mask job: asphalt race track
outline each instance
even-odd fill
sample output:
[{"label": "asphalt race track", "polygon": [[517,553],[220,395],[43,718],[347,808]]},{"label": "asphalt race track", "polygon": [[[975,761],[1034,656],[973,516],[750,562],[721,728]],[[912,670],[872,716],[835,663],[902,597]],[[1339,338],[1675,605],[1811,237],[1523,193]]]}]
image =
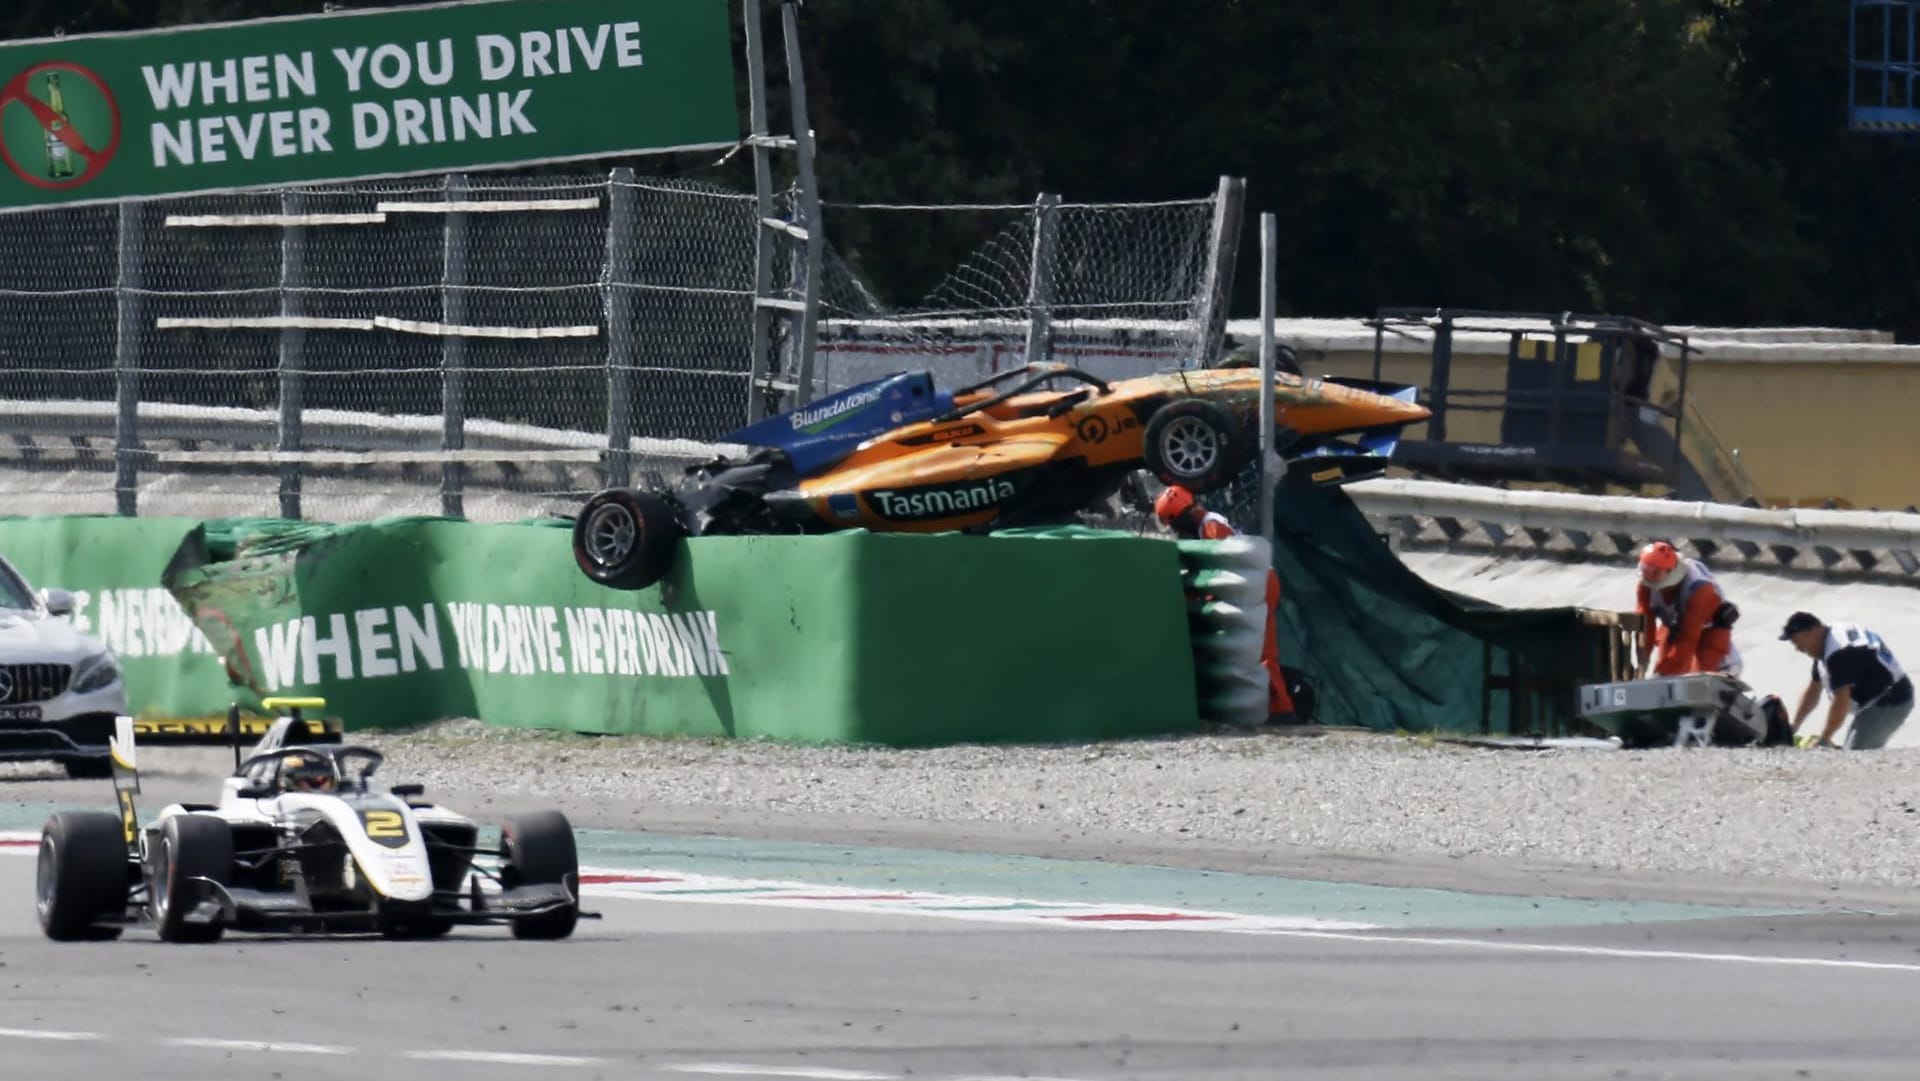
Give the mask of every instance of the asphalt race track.
[{"label": "asphalt race track", "polygon": [[[831,1081],[1000,1079],[1467,1078],[1912,1078],[1920,1068],[1920,920],[1909,910],[1823,901],[1798,907],[1807,914],[1664,917],[1669,909],[1622,907],[1573,926],[1468,927],[1449,915],[1419,927],[1432,891],[1406,890],[1409,925],[1362,931],[1275,916],[1295,896],[1278,882],[1264,924],[1156,926],[1145,911],[1048,924],[1002,922],[1007,913],[901,912],[834,907],[859,891],[682,893],[669,899],[592,886],[587,906],[605,914],[564,943],[519,943],[503,929],[466,929],[438,942],[232,936],[217,946],[165,946],[141,928],[110,944],[52,944],[41,937],[33,916],[33,848],[17,830],[0,857],[0,1076],[37,1079],[486,1078],[809,1078]],[[15,809],[96,802],[99,783],[37,782],[4,792]]]}]

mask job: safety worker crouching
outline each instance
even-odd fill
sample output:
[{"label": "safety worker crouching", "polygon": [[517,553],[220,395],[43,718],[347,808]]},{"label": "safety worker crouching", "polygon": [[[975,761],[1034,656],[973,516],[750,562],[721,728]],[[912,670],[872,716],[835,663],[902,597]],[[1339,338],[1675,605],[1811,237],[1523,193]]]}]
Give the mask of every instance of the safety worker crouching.
[{"label": "safety worker crouching", "polygon": [[1819,735],[1806,737],[1803,746],[1832,747],[1835,735],[1851,714],[1852,724],[1845,746],[1853,750],[1883,749],[1913,710],[1915,704],[1914,683],[1878,633],[1857,624],[1826,625],[1810,612],[1795,612],[1786,623],[1779,638],[1813,660],[1812,674],[1790,723],[1797,738],[1802,725],[1814,711],[1824,690],[1832,699]]},{"label": "safety worker crouching", "polygon": [[[1189,489],[1172,485],[1160,493],[1154,506],[1157,519],[1184,540],[1224,540],[1240,535],[1227,518],[1206,508]],[[1264,600],[1267,608],[1261,662],[1269,677],[1269,724],[1291,724],[1295,722],[1295,705],[1288,690],[1277,652],[1277,612],[1281,597],[1281,586],[1278,574],[1269,567]]]},{"label": "safety worker crouching", "polygon": [[1731,630],[1739,614],[1707,567],[1698,560],[1681,556],[1672,544],[1662,541],[1649,543],[1640,553],[1637,611],[1653,623],[1654,634],[1641,637],[1637,670],[1645,674],[1650,656],[1654,661],[1653,674],[1662,677],[1706,673],[1739,677],[1743,663],[1732,641]]}]

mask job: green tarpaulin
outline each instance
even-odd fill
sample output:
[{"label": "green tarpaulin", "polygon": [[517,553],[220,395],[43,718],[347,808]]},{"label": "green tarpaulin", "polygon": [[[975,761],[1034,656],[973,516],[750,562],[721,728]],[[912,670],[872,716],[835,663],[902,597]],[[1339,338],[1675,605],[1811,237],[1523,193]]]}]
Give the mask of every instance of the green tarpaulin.
[{"label": "green tarpaulin", "polygon": [[[1572,726],[1577,684],[1610,678],[1602,661],[1606,628],[1591,625],[1578,609],[1510,609],[1434,587],[1405,566],[1350,498],[1340,489],[1298,489],[1282,486],[1275,499],[1274,565],[1284,585],[1279,640],[1282,663],[1306,671],[1318,691],[1319,723],[1410,731],[1564,734]],[[1521,674],[1541,688],[1512,701],[1508,690],[1489,686],[1489,675],[1496,681]]]}]

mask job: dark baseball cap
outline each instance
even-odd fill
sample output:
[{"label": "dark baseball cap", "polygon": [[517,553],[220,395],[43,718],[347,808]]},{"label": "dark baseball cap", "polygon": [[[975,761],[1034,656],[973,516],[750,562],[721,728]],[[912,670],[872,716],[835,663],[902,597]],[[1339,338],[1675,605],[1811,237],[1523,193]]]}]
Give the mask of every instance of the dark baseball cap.
[{"label": "dark baseball cap", "polygon": [[1791,639],[1796,634],[1822,626],[1821,621],[1812,614],[1802,611],[1793,613],[1787,621],[1780,637],[1783,641]]}]

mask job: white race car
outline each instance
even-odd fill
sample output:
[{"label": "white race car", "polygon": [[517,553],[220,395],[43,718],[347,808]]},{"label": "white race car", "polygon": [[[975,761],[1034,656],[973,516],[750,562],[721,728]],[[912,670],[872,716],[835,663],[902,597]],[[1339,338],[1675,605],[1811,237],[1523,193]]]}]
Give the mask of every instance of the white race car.
[{"label": "white race car", "polygon": [[116,937],[125,925],[150,920],[164,941],[216,942],[226,930],[289,932],[376,932],[395,938],[441,936],[457,924],[508,922],[519,939],[565,939],[582,916],[577,857],[573,831],[561,812],[541,811],[506,818],[498,848],[480,848],[474,821],[422,799],[420,785],[377,786],[372,779],[384,756],[365,746],[299,744],[288,737],[308,731],[301,711],[325,706],[321,699],[266,699],[268,710],[288,710],[249,754],[240,754],[238,708],[228,714],[237,764],[214,805],[173,804],[139,827],[134,799],[139,790],[131,719],[122,717],[110,745],[119,812],[56,812],[43,827],[38,856],[37,909],[46,936],[65,941]]},{"label": "white race car", "polygon": [[126,692],[116,660],[101,641],[77,630],[71,620],[75,598],[64,590],[48,589],[44,601],[13,566],[0,557],[0,760],[58,760],[73,777],[107,777],[109,768],[107,746],[117,716],[127,712]]}]

